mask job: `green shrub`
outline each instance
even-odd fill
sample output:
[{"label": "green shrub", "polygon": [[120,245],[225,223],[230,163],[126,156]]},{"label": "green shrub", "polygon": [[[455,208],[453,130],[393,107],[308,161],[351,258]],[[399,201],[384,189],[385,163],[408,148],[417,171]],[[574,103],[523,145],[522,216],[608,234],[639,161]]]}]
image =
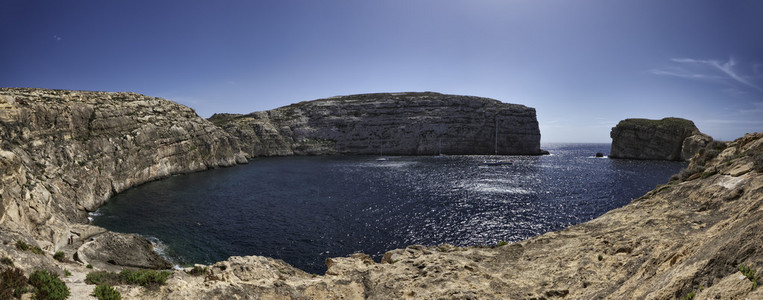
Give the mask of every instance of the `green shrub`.
[{"label": "green shrub", "polygon": [[68,298],[70,293],[68,287],[53,273],[46,270],[38,270],[29,275],[29,283],[35,287],[35,299],[58,300],[62,300]]},{"label": "green shrub", "polygon": [[85,282],[89,284],[102,285],[106,284],[109,285],[117,285],[122,283],[122,278],[118,273],[114,273],[106,271],[96,271],[92,272],[89,272],[86,276]]},{"label": "green shrub", "polygon": [[60,251],[59,251],[54,254],[53,258],[59,261],[63,261],[65,260],[65,256],[64,252]]},{"label": "green shrub", "polygon": [[72,274],[69,270],[65,269],[64,268],[64,273],[65,275],[63,276],[67,277],[72,276]]},{"label": "green shrub", "polygon": [[91,264],[87,264],[86,268],[93,269],[93,266]]},{"label": "green shrub", "polygon": [[115,285],[124,284],[139,285],[150,288],[165,284],[166,280],[172,273],[168,271],[142,270],[132,271],[133,270],[123,269],[120,273],[116,273],[104,271],[99,271],[91,272],[86,275],[86,283],[100,285]]},{"label": "green shrub", "polygon": [[0,263],[1,262],[4,264],[11,266],[15,265],[14,264],[12,259],[8,257],[3,257],[5,258],[0,259]]},{"label": "green shrub", "polygon": [[15,245],[17,249],[24,251],[30,250],[31,246],[25,242],[21,240],[18,240]]},{"label": "green shrub", "polygon": [[200,276],[205,274],[208,268],[199,266],[194,266],[193,269],[188,272],[188,274],[195,276]]},{"label": "green shrub", "polygon": [[168,271],[143,270],[133,271],[124,269],[120,274],[123,280],[129,284],[133,284],[140,285],[146,287],[153,287],[164,284],[166,280],[172,273]]},{"label": "green shrub", "polygon": [[21,240],[18,240],[15,245],[17,249],[24,251],[32,251],[33,253],[42,255],[44,253],[41,248],[27,244],[27,243]]},{"label": "green shrub", "polygon": [[22,270],[17,268],[11,268],[4,270],[0,275],[0,299],[10,299],[14,297],[19,298],[21,294],[26,293],[27,279],[24,275]]},{"label": "green shrub", "polygon": [[498,242],[497,246],[500,247],[508,244],[508,242],[506,241],[501,241],[499,242]]},{"label": "green shrub", "polygon": [[753,288],[755,290],[760,283],[760,280],[759,275],[756,274],[757,271],[749,266],[748,266],[744,264],[740,264],[737,269],[746,277],[752,282]]},{"label": "green shrub", "polygon": [[703,179],[717,174],[718,172],[714,170],[715,171],[705,172],[700,176]]},{"label": "green shrub", "polygon": [[121,300],[121,296],[120,292],[113,288],[112,286],[103,284],[105,285],[99,285],[94,289],[93,296],[97,297],[97,299],[102,300]]}]

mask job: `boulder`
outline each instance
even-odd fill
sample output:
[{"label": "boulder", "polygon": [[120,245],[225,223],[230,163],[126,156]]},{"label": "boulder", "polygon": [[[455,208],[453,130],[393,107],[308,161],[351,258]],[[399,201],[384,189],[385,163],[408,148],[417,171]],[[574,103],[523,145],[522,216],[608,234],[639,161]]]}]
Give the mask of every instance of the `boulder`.
[{"label": "boulder", "polygon": [[84,263],[87,263],[99,268],[108,268],[108,265],[150,269],[168,269],[172,267],[170,263],[156,253],[151,242],[139,235],[110,232],[93,237],[81,246],[77,251],[77,258]]}]

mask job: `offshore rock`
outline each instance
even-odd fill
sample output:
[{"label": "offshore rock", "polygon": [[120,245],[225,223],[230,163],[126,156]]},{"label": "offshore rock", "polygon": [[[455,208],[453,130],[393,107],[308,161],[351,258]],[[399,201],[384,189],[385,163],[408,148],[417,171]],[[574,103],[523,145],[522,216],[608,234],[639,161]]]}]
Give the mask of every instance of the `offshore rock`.
[{"label": "offshore rock", "polygon": [[609,157],[618,158],[656,160],[667,160],[680,161],[689,159],[712,140],[709,136],[702,134],[697,128],[692,121],[679,118],[665,118],[661,120],[637,119],[628,119],[621,121],[611,130],[610,135],[613,140]]},{"label": "offshore rock", "polygon": [[537,155],[545,153],[540,150],[540,134],[535,109],[521,105],[503,103],[493,99],[426,92],[422,93],[388,93],[342,96],[298,103],[268,111],[256,112],[245,115],[225,114],[215,114],[209,120],[240,139],[246,152],[251,156],[356,154],[397,155],[475,154],[520,154]]},{"label": "offshore rock", "polygon": [[[706,150],[703,155],[694,157],[686,170],[699,170],[701,176],[685,180],[675,180],[660,186],[633,202],[591,221],[508,245],[485,247],[457,247],[445,244],[436,247],[415,245],[387,252],[379,264],[363,254],[328,259],[326,276],[309,275],[274,259],[256,256],[236,257],[211,265],[204,276],[196,277],[176,272],[160,290],[144,299],[441,299],[681,299],[693,293],[696,299],[763,299],[763,291],[738,271],[738,265],[743,264],[760,271],[763,266],[763,193],[763,133],[751,134],[718,148],[717,152]],[[129,295],[142,295],[137,290]]]},{"label": "offshore rock", "polygon": [[196,171],[246,162],[245,154],[241,151],[237,140],[195,113],[192,109],[167,100],[131,93],[116,93],[19,88],[0,88],[0,207],[0,236],[15,234],[34,239],[45,252],[53,253],[75,241],[79,243],[92,231],[77,224],[87,223],[87,211],[93,211],[113,195],[138,184],[179,173]]}]

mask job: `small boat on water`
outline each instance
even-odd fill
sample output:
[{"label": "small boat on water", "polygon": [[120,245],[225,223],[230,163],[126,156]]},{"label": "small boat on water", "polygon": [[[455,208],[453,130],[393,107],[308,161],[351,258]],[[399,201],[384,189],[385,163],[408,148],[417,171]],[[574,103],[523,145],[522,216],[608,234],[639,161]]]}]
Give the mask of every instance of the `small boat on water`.
[{"label": "small boat on water", "polygon": [[[482,165],[491,166],[511,165],[513,164],[513,160],[488,160],[490,161],[484,161]],[[495,140],[494,145],[495,155],[499,155],[498,146],[498,121],[496,117],[495,124]]]},{"label": "small boat on water", "polygon": [[484,160],[483,165],[490,166],[511,165],[513,165],[513,161],[511,160],[507,161],[503,160],[496,160],[492,161],[485,161]]}]

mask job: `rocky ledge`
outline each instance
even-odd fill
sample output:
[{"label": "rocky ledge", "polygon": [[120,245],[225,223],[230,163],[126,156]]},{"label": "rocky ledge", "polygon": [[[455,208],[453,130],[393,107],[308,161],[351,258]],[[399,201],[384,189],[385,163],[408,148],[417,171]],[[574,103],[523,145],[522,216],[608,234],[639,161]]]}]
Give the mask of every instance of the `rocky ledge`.
[{"label": "rocky ledge", "polygon": [[665,118],[661,120],[637,119],[627,119],[619,122],[611,131],[610,135],[613,140],[609,157],[617,158],[684,161],[691,158],[701,149],[711,142],[712,138],[700,132],[692,121],[679,118]]},{"label": "rocky ledge", "polygon": [[224,114],[215,114],[209,120],[240,139],[245,151],[252,156],[350,154],[403,155],[470,154],[519,154],[536,155],[544,153],[540,148],[540,135],[535,109],[520,105],[503,103],[493,99],[426,92],[422,93],[386,93],[343,96],[298,103],[277,109],[244,115]]}]

